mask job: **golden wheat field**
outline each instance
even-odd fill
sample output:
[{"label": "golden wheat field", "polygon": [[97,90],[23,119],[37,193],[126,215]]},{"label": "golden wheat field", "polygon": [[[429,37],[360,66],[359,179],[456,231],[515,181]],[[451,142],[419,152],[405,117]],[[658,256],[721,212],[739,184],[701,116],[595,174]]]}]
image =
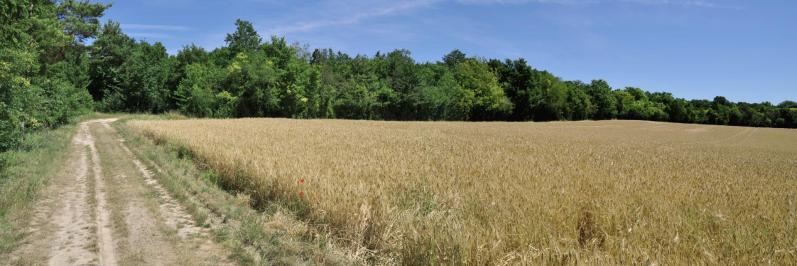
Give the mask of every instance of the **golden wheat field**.
[{"label": "golden wheat field", "polygon": [[249,192],[254,201],[275,200],[300,203],[297,215],[369,262],[379,264],[628,264],[632,263],[657,264],[797,264],[797,130],[679,124],[635,121],[602,121],[527,123],[405,122],[267,119],[221,120],[132,121],[128,125],[155,139],[180,145],[192,151],[196,157],[220,173],[225,185]]}]

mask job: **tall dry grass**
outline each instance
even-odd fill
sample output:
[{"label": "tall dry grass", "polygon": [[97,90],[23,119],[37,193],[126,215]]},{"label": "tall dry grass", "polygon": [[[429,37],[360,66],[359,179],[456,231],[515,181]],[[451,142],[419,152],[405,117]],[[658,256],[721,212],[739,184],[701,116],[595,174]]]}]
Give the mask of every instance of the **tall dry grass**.
[{"label": "tall dry grass", "polygon": [[255,201],[278,200],[294,207],[298,216],[351,248],[352,253],[372,263],[427,264],[480,264],[597,263],[618,264],[639,263],[678,264],[688,263],[797,264],[797,131],[630,121],[523,123],[400,122],[267,119],[232,120],[134,121],[129,125],[153,137],[182,145],[222,174],[225,186],[249,192]]}]

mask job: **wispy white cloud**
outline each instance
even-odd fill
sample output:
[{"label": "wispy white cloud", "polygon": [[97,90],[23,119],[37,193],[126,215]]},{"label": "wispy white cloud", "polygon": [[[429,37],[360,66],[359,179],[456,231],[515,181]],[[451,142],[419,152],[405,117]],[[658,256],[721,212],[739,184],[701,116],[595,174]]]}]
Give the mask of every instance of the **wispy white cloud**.
[{"label": "wispy white cloud", "polygon": [[131,36],[138,39],[157,39],[155,40],[162,39],[170,39],[175,37],[169,34],[156,32],[128,32],[127,35]]},{"label": "wispy white cloud", "polygon": [[130,24],[124,23],[120,25],[127,33],[128,35],[138,39],[146,40],[150,39],[154,40],[173,39],[176,32],[188,31],[190,28],[183,26],[176,25],[154,24]]},{"label": "wispy white cloud", "polygon": [[[291,19],[278,23],[270,22],[273,26],[265,30],[266,33],[279,35],[300,32],[309,32],[317,29],[330,27],[359,24],[366,20],[395,15],[432,7],[445,2],[468,5],[519,4],[589,5],[615,3],[647,5],[674,6],[702,8],[717,8],[740,9],[736,7],[719,4],[711,0],[410,0],[408,1],[367,1],[363,2],[353,1],[323,1],[316,6],[303,9],[296,14],[291,14]],[[184,29],[179,26],[157,25],[131,25],[143,29],[147,27],[169,29]],[[312,18],[298,21],[292,18]],[[315,12],[306,10],[317,10]]]},{"label": "wispy white cloud", "polygon": [[129,24],[125,23],[120,26],[126,30],[144,30],[167,31],[186,31],[190,29],[184,26],[174,25],[151,24]]},{"label": "wispy white cloud", "polygon": [[[295,22],[279,26],[273,27],[267,30],[270,34],[281,34],[297,32],[305,32],[314,30],[320,28],[335,26],[356,24],[368,19],[388,16],[423,8],[430,7],[443,0],[415,0],[411,1],[398,1],[380,5],[378,1],[372,3],[374,7],[355,8],[355,10],[347,9],[346,12],[340,12],[338,16],[317,19]],[[337,13],[333,11],[325,10],[329,13]],[[312,16],[319,17],[314,15],[308,15]]]}]

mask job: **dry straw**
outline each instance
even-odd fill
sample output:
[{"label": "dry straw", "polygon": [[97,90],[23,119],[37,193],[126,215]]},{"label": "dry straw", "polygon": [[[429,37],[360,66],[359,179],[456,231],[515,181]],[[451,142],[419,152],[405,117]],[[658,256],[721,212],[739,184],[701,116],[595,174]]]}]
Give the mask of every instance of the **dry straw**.
[{"label": "dry straw", "polygon": [[352,253],[372,263],[441,264],[637,263],[680,264],[686,263],[797,264],[797,131],[630,121],[526,123],[396,122],[268,119],[230,120],[134,121],[131,126],[157,138],[182,145],[222,174],[225,185],[249,192],[254,203],[270,200],[283,201],[296,210],[297,216],[349,246]]}]

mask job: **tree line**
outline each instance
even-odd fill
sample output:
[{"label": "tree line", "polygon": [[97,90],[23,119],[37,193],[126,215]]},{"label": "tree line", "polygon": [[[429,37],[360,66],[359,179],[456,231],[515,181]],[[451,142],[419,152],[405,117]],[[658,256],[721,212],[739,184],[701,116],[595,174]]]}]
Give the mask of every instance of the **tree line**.
[{"label": "tree line", "polygon": [[[458,50],[447,53],[439,62],[416,62],[407,50],[396,50],[371,56],[351,55],[329,49],[313,49],[289,43],[282,37],[261,38],[249,21],[236,20],[236,30],[225,37],[226,45],[209,51],[194,45],[186,46],[175,55],[169,55],[162,44],[136,40],[125,34],[118,23],[112,21],[100,26],[99,19],[109,6],[81,1],[38,1],[13,0],[0,3],[0,127],[0,150],[12,148],[26,131],[57,126],[88,110],[159,113],[175,110],[190,116],[223,118],[234,117],[278,117],[401,120],[534,121],[601,119],[628,119],[745,126],[797,128],[797,103],[789,100],[779,104],[732,102],[720,96],[710,100],[686,100],[665,92],[651,92],[635,87],[613,88],[604,80],[594,80],[589,83],[564,80],[546,71],[536,69],[523,59],[503,60],[470,57]],[[94,39],[90,45],[83,43],[88,38]]]}]

